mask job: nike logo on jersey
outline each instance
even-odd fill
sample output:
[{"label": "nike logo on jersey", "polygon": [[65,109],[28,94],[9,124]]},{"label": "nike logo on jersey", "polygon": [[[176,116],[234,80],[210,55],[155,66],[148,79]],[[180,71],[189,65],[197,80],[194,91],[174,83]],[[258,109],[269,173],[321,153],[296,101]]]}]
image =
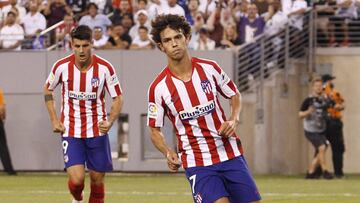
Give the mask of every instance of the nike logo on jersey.
[{"label": "nike logo on jersey", "polygon": [[190,109],[179,112],[180,119],[183,121],[195,119],[199,117],[204,116],[212,112],[215,108],[215,101],[213,100],[203,104],[201,104]]},{"label": "nike logo on jersey", "polygon": [[81,92],[69,91],[68,96],[70,97],[68,98],[79,100],[94,100],[98,97],[97,96],[95,92]]}]

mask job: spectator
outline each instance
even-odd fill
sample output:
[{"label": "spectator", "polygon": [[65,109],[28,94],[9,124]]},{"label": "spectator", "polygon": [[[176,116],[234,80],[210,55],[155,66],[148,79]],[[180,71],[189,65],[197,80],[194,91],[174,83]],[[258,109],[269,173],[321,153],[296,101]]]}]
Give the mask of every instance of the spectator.
[{"label": "spectator", "polygon": [[64,50],[68,51],[71,50],[71,37],[70,37],[72,29],[74,29],[76,26],[73,16],[69,14],[67,14],[64,16],[63,23],[57,28],[56,29],[56,43],[57,41],[60,48],[61,46]]},{"label": "spectator", "polygon": [[146,10],[147,12],[148,6],[148,1],[146,0],[138,0],[137,3],[138,1],[137,6],[137,10]]},{"label": "spectator", "polygon": [[92,29],[94,29],[94,27],[100,27],[103,29],[101,30],[106,30],[107,26],[109,26],[113,23],[109,20],[109,18],[103,14],[98,13],[98,6],[94,3],[90,3],[87,7],[88,13],[89,14],[84,16],[80,19],[79,24],[80,25],[86,25],[90,27]]},{"label": "spectator", "polygon": [[134,26],[130,29],[129,34],[133,40],[134,39],[138,36],[138,33],[139,27],[144,26],[148,28],[149,31],[151,28],[150,22],[148,20],[148,14],[146,10],[139,10],[135,15],[135,20],[136,22]]},{"label": "spectator", "polygon": [[199,37],[199,33],[200,29],[204,27],[205,25],[205,20],[201,12],[199,11],[198,11],[195,17],[194,25],[193,25],[191,30],[192,32],[190,41],[188,45],[189,49],[190,49],[194,50],[197,43]]},{"label": "spectator", "polygon": [[0,45],[1,49],[6,50],[17,50],[15,51],[21,50],[21,45],[22,41],[24,38],[24,31],[22,27],[17,23],[16,22],[16,13],[9,11],[7,14],[5,26],[2,27],[0,31]]},{"label": "spectator", "polygon": [[105,11],[105,7],[106,7],[107,0],[89,0],[90,3],[93,3],[97,5],[98,9],[98,13],[103,14],[107,14],[103,11]]},{"label": "spectator", "polygon": [[284,48],[282,52],[283,42],[283,40],[281,36],[274,36],[276,35],[285,29],[286,24],[288,21],[287,15],[283,12],[281,10],[281,4],[279,0],[272,0],[270,4],[269,5],[269,11],[266,15],[266,19],[268,19],[266,22],[265,29],[265,33],[270,39],[271,37],[271,43],[265,45],[267,50],[270,50],[271,54],[271,58],[270,60],[266,65],[267,68],[271,68],[275,66],[278,62],[278,58],[281,56],[284,56],[285,53],[281,53],[286,50]]},{"label": "spectator", "polygon": [[324,90],[325,94],[331,101],[331,106],[327,110],[329,114],[329,119],[327,120],[327,124],[326,135],[331,145],[332,154],[332,158],[334,170],[335,177],[340,178],[344,178],[343,165],[343,155],[345,151],[345,148],[343,132],[342,111],[345,109],[344,100],[340,93],[334,88],[333,80],[336,78],[332,76],[327,74],[322,76],[322,80],[324,84]]},{"label": "spectator", "polygon": [[9,0],[9,2],[10,4],[3,7],[2,10],[2,15],[5,17],[9,11],[15,11],[17,14],[17,23],[20,23],[23,18],[26,14],[26,9],[24,7],[17,4],[19,2],[16,0]]},{"label": "spectator", "polygon": [[248,0],[238,0],[234,1],[236,2],[235,8],[232,11],[234,18],[238,24],[239,21],[240,23],[240,18],[243,17],[247,15],[247,12],[249,4]]},{"label": "spectator", "polygon": [[112,8],[115,9],[121,9],[123,10],[124,6],[125,3],[126,5],[127,8],[124,10],[125,12],[123,13],[133,13],[133,9],[132,0],[112,0]]},{"label": "spectator", "polygon": [[253,3],[257,6],[259,15],[262,15],[266,13],[267,11],[268,13],[268,9],[269,5],[268,0],[254,0]]},{"label": "spectator", "polygon": [[294,0],[292,3],[290,10],[291,11],[287,14],[289,19],[289,25],[301,31],[303,27],[303,14],[305,13],[307,6],[307,2],[304,0]]},{"label": "spectator", "polygon": [[68,7],[65,1],[66,0],[48,0],[48,1],[45,8],[43,12],[44,15],[47,19],[47,26],[49,27],[63,20],[64,16],[67,14],[72,14],[72,11],[70,7]]},{"label": "spectator", "polygon": [[195,43],[194,49],[197,50],[214,50],[215,48],[215,41],[209,38],[209,34],[206,28],[201,28],[199,32],[199,37],[197,41],[197,43]]},{"label": "spectator", "polygon": [[93,47],[96,49],[104,49],[109,38],[108,36],[104,35],[104,32],[101,27],[95,27],[93,30]]},{"label": "spectator", "polygon": [[74,15],[74,19],[78,20],[77,21],[83,16],[87,14],[86,5],[87,7],[87,0],[66,0],[67,5],[69,6],[72,11]]},{"label": "spectator", "polygon": [[130,29],[133,27],[134,23],[133,19],[133,15],[129,13],[125,13],[127,14],[124,14],[123,19],[122,17],[121,24],[122,24],[124,28],[126,33],[129,33]]},{"label": "spectator", "polygon": [[110,49],[128,49],[131,44],[132,40],[130,36],[127,34],[125,29],[122,24],[116,24],[118,25],[114,25],[110,32],[111,33],[105,48]]},{"label": "spectator", "polygon": [[335,40],[334,33],[330,33],[330,29],[329,16],[333,16],[335,13],[334,6],[336,6],[336,1],[332,0],[318,0],[314,2],[314,7],[317,14],[317,18],[315,20],[317,29],[317,33],[318,37],[317,36],[317,41],[319,45],[328,44],[331,46],[335,43]]},{"label": "spectator", "polygon": [[186,15],[186,19],[192,27],[194,24],[195,18],[198,12],[199,6],[199,2],[200,4],[199,0],[188,0],[188,2],[187,6],[189,11]]},{"label": "spectator", "polygon": [[234,48],[236,46],[241,44],[240,38],[239,40],[237,33],[236,26],[235,24],[227,24],[224,29],[224,33],[223,38],[221,42],[222,48]]},{"label": "spectator", "polygon": [[210,34],[210,38],[216,42],[216,47],[220,47],[221,45],[221,41],[223,37],[224,30],[224,26],[227,24],[235,24],[235,20],[232,18],[231,9],[227,7],[228,6],[221,1],[217,3],[216,4],[216,11],[211,14],[206,23],[207,24],[207,28]]},{"label": "spectator", "polygon": [[134,39],[131,44],[130,49],[135,50],[145,50],[154,49],[155,47],[151,40],[150,41],[149,34],[149,30],[148,28],[144,26],[140,26],[138,29],[138,34]]},{"label": "spectator", "polygon": [[149,16],[150,21],[152,21],[158,14],[159,16],[159,14],[162,9],[162,7],[166,7],[167,5],[167,1],[165,0],[151,0],[149,6],[148,10]]},{"label": "spectator", "polygon": [[158,13],[159,15],[164,14],[173,14],[186,17],[185,16],[185,12],[183,8],[179,5],[177,4],[177,0],[167,0],[167,5],[161,7],[161,8]]},{"label": "spectator", "polygon": [[4,125],[4,124],[6,117],[6,112],[4,95],[1,89],[0,90],[0,156],[4,170],[8,175],[16,175],[16,173],[14,169],[13,168],[10,156],[9,150],[7,145],[6,136]]},{"label": "spectator", "polygon": [[30,0],[29,3],[29,11],[24,17],[22,20],[23,27],[24,27],[26,43],[23,43],[23,47],[30,48],[28,49],[35,48],[41,48],[39,47],[33,47],[33,42],[37,39],[40,43],[40,37],[42,42],[40,45],[43,48],[45,45],[43,36],[37,36],[41,33],[40,32],[46,29],[46,20],[44,16],[38,11],[39,6],[36,0]]},{"label": "spectator", "polygon": [[216,8],[216,2],[218,2],[218,0],[200,0],[199,11],[203,13],[204,14],[204,18],[207,19],[208,19],[210,15],[214,12],[215,12]]},{"label": "spectator", "polygon": [[[330,30],[331,36],[330,41],[330,45],[332,45],[336,42],[341,43],[343,47],[344,46],[348,46],[350,41],[349,36],[349,27],[348,25],[352,19],[357,19],[357,12],[355,4],[356,0],[337,0],[337,4],[338,8],[335,12],[335,16],[331,17],[330,18]],[[334,34],[337,33],[339,34]]]},{"label": "spectator", "polygon": [[326,179],[332,179],[333,175],[328,172],[325,159],[325,154],[327,147],[327,141],[325,136],[326,124],[326,117],[328,105],[327,101],[323,95],[322,82],[321,78],[315,78],[312,82],[312,91],[311,95],[306,98],[303,102],[300,109],[299,116],[303,121],[304,129],[306,138],[311,142],[315,149],[315,156],[310,166],[306,175],[306,179],[311,179],[318,178],[315,173],[315,169],[319,164],[323,172],[323,177]]},{"label": "spectator", "polygon": [[266,19],[267,19],[265,27],[265,33],[270,36],[272,36],[276,34],[285,29],[286,24],[288,21],[287,15],[281,10],[281,4],[279,0],[272,0],[270,4],[269,5],[269,10],[266,14]]},{"label": "spectator", "polygon": [[248,7],[248,15],[240,18],[240,21],[238,26],[238,30],[239,36],[241,43],[248,43],[253,42],[255,37],[263,33],[265,25],[265,19],[262,17],[258,16],[258,13],[257,8],[255,4],[250,4]]},{"label": "spectator", "polygon": [[113,16],[112,15],[111,20],[113,24],[117,24],[121,23],[124,16],[124,15],[128,14],[132,15],[132,10],[131,5],[128,0],[121,0],[118,7],[114,7]]}]

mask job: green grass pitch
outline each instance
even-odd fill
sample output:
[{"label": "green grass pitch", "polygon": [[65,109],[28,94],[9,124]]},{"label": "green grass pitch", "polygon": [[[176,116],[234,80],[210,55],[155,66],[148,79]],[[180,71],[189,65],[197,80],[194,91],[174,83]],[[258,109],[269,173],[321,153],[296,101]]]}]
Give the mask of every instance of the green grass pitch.
[{"label": "green grass pitch", "polygon": [[[262,202],[271,203],[360,203],[360,175],[349,175],[345,179],[337,180],[305,180],[300,176],[283,176],[268,175],[264,176],[255,176],[256,181],[263,199]],[[106,180],[106,203],[191,203],[192,201],[189,184],[183,174],[123,174],[116,173],[107,175]],[[71,198],[67,190],[67,176],[63,173],[21,173],[17,176],[6,176],[3,172],[0,176],[0,203],[71,203]],[[85,198],[87,199],[89,194],[89,180],[86,176]]]}]

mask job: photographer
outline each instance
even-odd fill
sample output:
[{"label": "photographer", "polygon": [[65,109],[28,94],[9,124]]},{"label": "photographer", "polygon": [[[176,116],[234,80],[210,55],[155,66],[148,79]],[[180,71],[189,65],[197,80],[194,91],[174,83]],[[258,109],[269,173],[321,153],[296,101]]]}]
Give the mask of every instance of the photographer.
[{"label": "photographer", "polygon": [[329,119],[327,121],[326,135],[331,145],[332,153],[332,159],[334,168],[335,178],[341,178],[344,176],[343,169],[343,155],[345,151],[344,139],[343,134],[343,124],[341,119],[342,117],[342,111],[345,109],[344,100],[341,95],[338,91],[334,89],[333,80],[336,78],[328,74],[321,76],[324,84],[324,92],[326,96],[331,102],[332,105],[327,109],[329,115]]},{"label": "photographer", "polygon": [[310,179],[320,178],[315,174],[315,170],[319,165],[323,172],[323,179],[332,179],[333,175],[328,172],[326,165],[325,157],[325,153],[327,148],[327,140],[325,136],[326,126],[327,113],[327,109],[329,105],[329,101],[323,95],[323,91],[322,82],[321,78],[315,78],[312,82],[312,94],[305,99],[302,104],[300,109],[299,116],[303,121],[304,129],[306,138],[311,142],[315,149],[315,155],[310,165],[307,173],[305,178]]}]

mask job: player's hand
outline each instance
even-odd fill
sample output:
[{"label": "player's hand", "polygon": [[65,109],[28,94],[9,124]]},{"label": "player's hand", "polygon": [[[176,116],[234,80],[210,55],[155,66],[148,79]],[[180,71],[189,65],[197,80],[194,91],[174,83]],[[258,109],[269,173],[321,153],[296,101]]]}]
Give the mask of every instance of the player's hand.
[{"label": "player's hand", "polygon": [[231,137],[231,136],[235,137],[235,131],[238,124],[238,121],[232,120],[228,120],[230,121],[226,121],[223,123],[222,124],[219,130],[218,131],[221,136],[227,137]]},{"label": "player's hand", "polygon": [[106,134],[110,129],[112,125],[112,123],[108,121],[102,121],[98,123],[100,124],[99,125],[100,133],[102,134]]},{"label": "player's hand", "polygon": [[168,168],[169,168],[171,172],[177,172],[181,165],[181,164],[179,160],[178,156],[175,152],[170,150],[171,151],[168,151],[166,156],[167,160]]},{"label": "player's hand", "polygon": [[53,122],[52,126],[53,128],[53,132],[58,133],[65,133],[65,126],[59,121],[55,121],[56,122]]}]

